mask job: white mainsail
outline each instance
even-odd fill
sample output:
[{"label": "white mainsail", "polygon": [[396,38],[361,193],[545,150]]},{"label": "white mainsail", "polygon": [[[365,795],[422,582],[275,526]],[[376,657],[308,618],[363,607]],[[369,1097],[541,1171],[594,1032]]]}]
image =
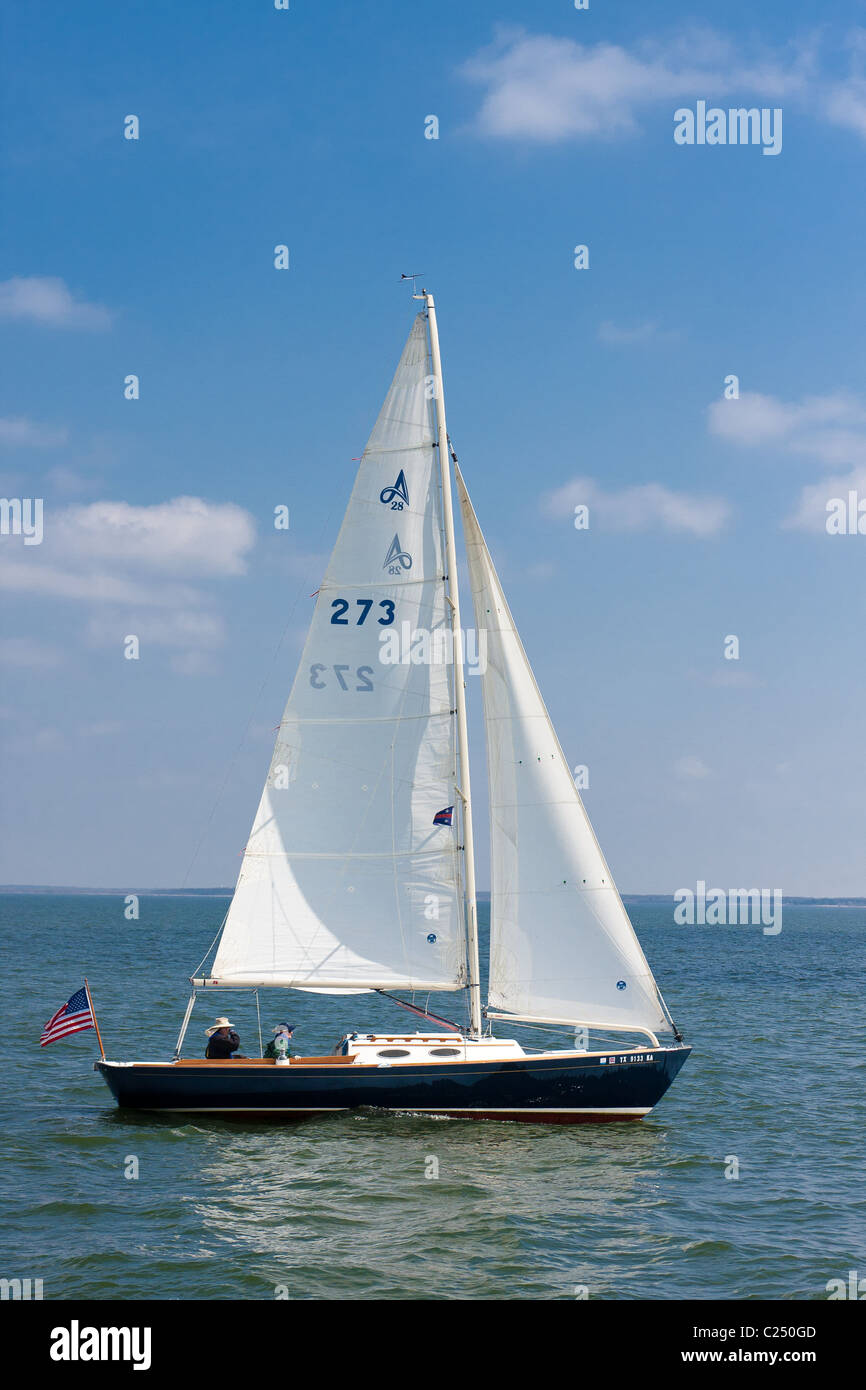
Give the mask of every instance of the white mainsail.
[{"label": "white mainsail", "polygon": [[465,940],[457,825],[433,825],[437,813],[455,804],[455,729],[450,666],[442,661],[412,660],[412,644],[390,640],[390,665],[381,639],[418,631],[449,636],[439,475],[434,433],[425,316],[418,314],[361,462],[345,518],[317,598],[313,620],[287,706],[209,981],[223,985],[274,985],[321,989],[456,989],[465,985]]},{"label": "white mainsail", "polygon": [[610,875],[537,686],[459,470],[457,476],[477,629],[486,632],[486,669],[481,676],[487,741],[491,829],[491,948],[489,1005],[518,1017],[655,1033],[672,1027],[651,972]]}]

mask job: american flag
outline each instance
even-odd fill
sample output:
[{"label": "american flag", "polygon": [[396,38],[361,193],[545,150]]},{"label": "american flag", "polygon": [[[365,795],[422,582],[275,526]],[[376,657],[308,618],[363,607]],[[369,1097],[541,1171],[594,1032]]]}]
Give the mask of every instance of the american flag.
[{"label": "american flag", "polygon": [[45,1025],[40,1040],[40,1046],[44,1047],[56,1040],[77,1032],[93,1029],[95,1025],[89,1000],[86,989],[82,987],[57,1011]]}]

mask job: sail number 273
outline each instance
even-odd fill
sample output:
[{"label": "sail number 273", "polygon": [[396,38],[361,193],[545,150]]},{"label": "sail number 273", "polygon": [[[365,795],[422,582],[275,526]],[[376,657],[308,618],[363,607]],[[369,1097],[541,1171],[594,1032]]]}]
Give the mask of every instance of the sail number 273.
[{"label": "sail number 273", "polygon": [[[359,666],[348,680],[346,673],[351,671],[350,665],[336,664],[331,667],[318,663],[310,666],[310,685],[315,689],[326,689],[328,684],[328,673],[332,671],[340,688],[345,691],[350,689],[349,679],[357,681],[353,688],[358,692],[373,691],[373,668],[369,666]],[[353,625],[347,615],[350,609],[350,600],[339,598],[332,601],[331,606],[333,611],[330,620],[331,625],[346,626]],[[378,602],[378,608],[382,610],[382,615],[376,618],[376,624],[382,626],[393,625],[395,618],[395,602],[390,599]],[[354,625],[363,626],[374,606],[374,599],[356,599],[355,603],[359,611],[352,614],[355,619]]]},{"label": "sail number 273", "polygon": [[[343,599],[335,599],[331,605],[333,612],[330,621],[332,625],[350,625],[350,619],[346,615],[350,606],[350,601]],[[391,600],[384,600],[379,602],[378,607],[384,611],[384,615],[376,619],[377,624],[383,626],[393,625],[395,617],[395,603]],[[362,610],[356,615],[356,625],[360,626],[364,624],[374,604],[374,599],[356,599],[356,605]]]}]

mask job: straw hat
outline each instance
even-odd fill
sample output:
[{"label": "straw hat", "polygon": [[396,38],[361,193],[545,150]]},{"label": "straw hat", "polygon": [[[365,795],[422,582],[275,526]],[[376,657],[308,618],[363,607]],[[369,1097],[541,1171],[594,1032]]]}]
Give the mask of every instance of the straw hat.
[{"label": "straw hat", "polygon": [[233,1028],[234,1026],[226,1016],[219,1016],[216,1020],[214,1025],[204,1030],[208,1038],[222,1028]]}]

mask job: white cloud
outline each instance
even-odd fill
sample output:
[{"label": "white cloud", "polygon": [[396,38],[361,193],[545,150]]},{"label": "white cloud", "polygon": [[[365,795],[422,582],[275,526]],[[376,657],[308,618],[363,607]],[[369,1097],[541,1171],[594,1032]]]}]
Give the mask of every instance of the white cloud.
[{"label": "white cloud", "polygon": [[502,29],[496,42],[462,66],[462,75],[482,89],[482,100],[474,126],[486,136],[552,142],[568,139],[615,138],[637,131],[639,112],[656,103],[682,99],[736,97],[738,104],[749,94],[760,95],[765,103],[804,92],[812,65],[809,54],[795,49],[746,57],[722,36],[707,30],[689,31],[665,42],[643,40],[628,48],[610,43],[582,44],[569,38],[528,34],[525,30]]},{"label": "white cloud", "polygon": [[629,487],[618,491],[605,492],[592,478],[575,478],[560,488],[547,494],[542,500],[542,510],[548,517],[559,518],[573,515],[575,506],[583,504],[590,508],[589,524],[591,529],[597,517],[604,529],[630,532],[660,529],[700,536],[713,535],[722,529],[730,517],[731,508],[723,498],[676,492],[656,482]]},{"label": "white cloud", "polygon": [[126,660],[123,653],[127,639],[133,635],[138,641],[139,661],[144,664],[151,659],[154,649],[167,649],[170,668],[183,676],[198,676],[216,672],[215,654],[226,642],[226,628],[222,617],[208,608],[203,595],[193,595],[195,605],[188,608],[150,609],[129,607],[117,608],[108,607],[91,616],[86,626],[85,637],[89,646],[115,652],[118,660]]},{"label": "white cloud", "polygon": [[215,674],[218,668],[209,652],[190,647],[183,651],[176,652],[171,656],[170,663],[171,668],[179,674],[186,676],[202,676]]},{"label": "white cloud", "polygon": [[27,321],[51,326],[88,329],[105,329],[111,325],[112,316],[104,306],[89,303],[74,296],[60,277],[28,277],[15,277],[0,283],[0,318]]},{"label": "white cloud", "polygon": [[600,325],[598,331],[599,340],[609,345],[630,345],[653,341],[660,341],[673,339],[676,335],[668,331],[661,330],[655,322],[645,322],[631,327],[619,326],[611,321],[603,321]]},{"label": "white cloud", "polygon": [[674,771],[677,778],[681,780],[693,780],[705,778],[711,776],[711,770],[699,757],[692,755],[679,758],[674,766]]},{"label": "white cloud", "polygon": [[91,611],[85,634],[90,645],[120,647],[128,633],[138,636],[142,646],[169,648],[174,669],[184,674],[196,674],[205,669],[210,654],[225,641],[225,626],[206,590],[188,580],[243,574],[247,553],[256,539],[253,517],[235,504],[214,504],[198,498],[183,497],[150,506],[136,506],[123,502],[98,502],[88,506],[77,505],[46,514],[43,544],[25,550],[17,537],[5,537],[0,562],[0,587],[38,597],[67,600],[87,605]]},{"label": "white cloud", "polygon": [[175,791],[200,786],[201,776],[199,771],[185,771],[175,767],[160,769],[154,769],[140,775],[136,778],[136,785],[144,789],[153,790]]},{"label": "white cloud", "polygon": [[46,480],[53,490],[68,495],[97,490],[98,486],[96,480],[81,474],[64,465],[59,465],[47,471]]},{"label": "white cloud", "polygon": [[851,426],[866,426],[866,410],[856,398],[844,393],[807,397],[800,403],[786,403],[775,397],[753,392],[743,392],[738,399],[720,399],[712,402],[708,410],[709,428],[712,433],[742,445],[758,445],[777,441],[795,448],[800,452],[811,452],[822,458],[824,450],[837,448],[841,429],[847,441],[859,440],[862,445],[862,436],[850,431]]},{"label": "white cloud", "polygon": [[59,664],[62,658],[58,649],[27,637],[0,639],[0,664],[13,667],[44,669],[53,667]]},{"label": "white cloud", "polygon": [[555,572],[554,566],[548,562],[540,562],[527,568],[526,573],[529,578],[538,581],[545,581],[553,576]]},{"label": "white cloud", "polygon": [[37,749],[50,749],[60,747],[65,740],[64,733],[57,726],[47,726],[36,731],[32,737],[32,744]]},{"label": "white cloud", "polygon": [[866,463],[845,474],[825,478],[816,484],[806,486],[802,489],[795,510],[782,522],[784,529],[796,529],[826,534],[828,516],[827,503],[839,499],[847,506],[849,491],[855,492],[860,500],[866,499]]},{"label": "white cloud", "polygon": [[66,429],[39,424],[24,417],[0,417],[0,445],[10,447],[52,447],[66,443],[68,433]]},{"label": "white cloud", "polygon": [[68,743],[68,731],[64,731],[56,726],[37,726],[29,720],[22,720],[19,727],[15,730],[15,736],[7,740],[3,750],[5,757],[18,759],[23,766],[33,755],[52,751]]},{"label": "white cloud", "polygon": [[613,135],[631,132],[635,127],[633,104],[659,95],[659,76],[623,50],[608,43],[588,48],[569,39],[519,34],[504,39],[462,66],[465,76],[485,89],[477,121],[478,130],[489,136],[527,138],[539,141],[556,141],[570,136]]},{"label": "white cloud", "polygon": [[839,429],[813,431],[803,439],[792,443],[791,447],[797,452],[812,455],[828,466],[853,464],[861,460],[866,460],[866,431],[859,433],[853,430]]},{"label": "white cloud", "polygon": [[709,405],[709,431],[736,444],[748,447],[770,444],[791,455],[806,456],[828,467],[850,469],[802,488],[795,510],[781,523],[785,528],[825,532],[827,519],[827,501],[846,498],[851,490],[866,498],[866,406],[847,392],[807,397],[800,402],[787,402],[757,393],[746,393],[738,400],[718,400]]},{"label": "white cloud", "polygon": [[286,540],[275,535],[269,538],[270,544],[267,556],[267,563],[278,572],[310,583],[313,589],[320,584],[326,570],[330,556],[328,552],[307,552],[285,549]]},{"label": "white cloud", "polygon": [[845,46],[849,55],[850,72],[848,77],[830,85],[826,98],[826,113],[829,120],[866,138],[866,28],[854,27],[847,35]]},{"label": "white cloud", "polygon": [[832,87],[828,93],[826,110],[828,118],[833,123],[850,129],[866,140],[866,81],[861,78],[851,78]]},{"label": "white cloud", "polygon": [[245,556],[255,540],[255,527],[251,515],[233,503],[213,504],[196,497],[180,497],[164,503],[142,506],[107,501],[69,507],[47,522],[45,545],[50,554],[93,567],[101,563],[122,563],[124,567],[190,575],[231,575],[245,572]]},{"label": "white cloud", "polygon": [[105,568],[88,572],[81,572],[44,563],[44,547],[33,547],[22,559],[12,555],[0,556],[0,588],[45,597],[54,597],[103,604],[138,604],[156,608],[165,607],[169,608],[196,602],[199,596],[194,588],[113,573]]},{"label": "white cloud", "polygon": [[690,671],[690,676],[701,684],[721,688],[752,688],[765,685],[764,681],[750,672],[738,669],[735,662],[727,663],[720,669],[708,674],[704,671]]},{"label": "white cloud", "polygon": [[122,610],[103,610],[89,619],[86,632],[87,641],[93,646],[115,650],[120,658],[126,637],[134,635],[139,641],[139,661],[147,661],[153,648],[168,648],[170,667],[179,674],[186,676],[206,675],[215,671],[214,654],[226,641],[226,629],[222,618],[199,602],[199,606],[186,609],[174,608],[170,611],[138,610],[126,608]]},{"label": "white cloud", "polygon": [[137,612],[125,610],[121,624],[112,616],[102,613],[91,618],[88,624],[87,635],[93,645],[104,646],[116,645],[119,649],[125,637],[131,635],[137,636],[143,649],[148,644],[185,649],[212,649],[222,644],[225,639],[225,630],[222,618],[212,612],[190,609],[175,609],[170,612]]},{"label": "white cloud", "polygon": [[831,76],[819,66],[819,41],[815,36],[771,50],[735,44],[721,34],[705,28],[689,28],[663,40],[639,40],[628,47],[609,43],[582,44],[572,39],[502,27],[495,42],[461,66],[462,76],[482,90],[481,102],[473,127],[484,136],[552,143],[569,139],[616,139],[638,131],[641,114],[662,103],[729,100],[737,105],[791,103],[822,120],[866,137],[866,29],[854,28],[844,42],[843,74]]}]

